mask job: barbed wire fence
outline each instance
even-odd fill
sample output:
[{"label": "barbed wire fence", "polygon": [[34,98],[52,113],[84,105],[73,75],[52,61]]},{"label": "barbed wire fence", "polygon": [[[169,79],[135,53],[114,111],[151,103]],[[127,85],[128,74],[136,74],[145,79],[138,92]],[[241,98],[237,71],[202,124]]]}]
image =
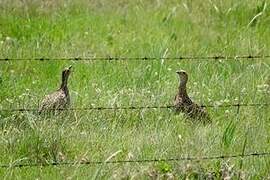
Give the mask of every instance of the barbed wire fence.
[{"label": "barbed wire fence", "polygon": [[[225,60],[234,59],[232,60],[243,59],[263,59],[267,58],[270,59],[270,55],[242,55],[238,56],[190,56],[168,57],[146,57],[148,56],[140,57],[113,57],[109,56],[105,57],[57,57],[54,58],[50,57],[42,57],[14,58],[4,57],[6,58],[1,57],[0,62],[17,61],[112,61],[131,60],[138,61],[157,60],[161,60],[159,59],[166,60],[217,60],[221,59]],[[99,110],[125,110],[148,109],[169,109],[175,107],[172,105],[163,105],[161,106],[137,106],[115,107],[94,107],[74,108],[70,108],[66,110],[75,111]],[[218,107],[237,107],[237,113],[239,115],[240,107],[245,106],[269,106],[269,104],[264,103],[240,104],[240,98],[237,104],[210,105],[201,105],[201,107],[217,108]],[[28,111],[38,111],[38,109],[32,108],[12,108],[10,109],[0,109],[0,111],[17,111],[21,112]],[[65,109],[55,109],[54,110],[62,111]]]},{"label": "barbed wire fence", "polygon": [[[138,163],[140,164],[145,163],[150,163],[169,162],[192,161],[204,161],[225,159],[238,158],[242,158],[241,163],[245,158],[252,157],[257,158],[261,158],[266,156],[270,156],[270,152],[264,152],[244,154],[244,150],[241,154],[235,154],[215,156],[191,157],[167,158],[140,159],[130,160],[125,160],[103,161],[79,161],[81,160],[73,161],[66,161],[39,163],[20,163],[0,164],[0,168],[6,168],[4,169],[13,168],[33,167],[58,166],[77,166],[88,165],[92,166],[102,164],[115,164]],[[80,108],[58,109],[52,109],[59,111],[78,111],[101,110],[120,110],[153,109],[170,109],[176,107],[172,105],[166,105],[164,106],[125,106],[119,107],[90,107]],[[251,104],[239,104],[234,104],[212,105],[202,105],[201,107],[217,108],[228,107],[237,107],[237,114],[239,114],[240,107],[256,107],[260,106],[263,107],[270,106],[270,104],[255,103]],[[30,111],[39,111],[35,108],[19,108],[17,109],[0,109],[0,113],[2,111],[14,112],[15,111],[21,112]]]},{"label": "barbed wire fence", "polygon": [[57,162],[37,163],[20,163],[0,164],[0,168],[6,168],[19,167],[17,168],[26,167],[49,166],[65,166],[70,165],[68,166],[81,165],[89,165],[108,164],[116,164],[137,163],[148,163],[169,162],[190,161],[201,161],[218,160],[222,159],[239,158],[248,158],[253,157],[260,158],[268,156],[270,156],[270,152],[261,152],[259,153],[239,154],[223,155],[217,156],[213,156],[193,157],[189,157],[169,158],[159,158],[147,159],[127,160],[120,160],[100,161],[90,161],[86,160],[82,161],[79,160],[75,161]]},{"label": "barbed wire fence", "polygon": [[0,58],[0,62],[17,61],[120,61],[124,60],[135,61],[142,61],[161,60],[159,59],[166,60],[233,60],[244,59],[248,60],[255,59],[270,59],[270,55],[241,55],[237,56],[190,56],[160,57],[150,57],[146,56],[140,57],[119,57],[115,56],[97,57],[28,57],[22,58],[2,57]]},{"label": "barbed wire fence", "polygon": [[[164,105],[162,106],[123,106],[107,107],[103,106],[95,107],[89,107],[75,108],[73,107],[65,109],[48,109],[49,112],[49,110],[60,111],[90,111],[94,110],[98,111],[107,110],[132,110],[151,109],[172,109],[176,107],[173,105]],[[223,108],[236,107],[237,109],[237,113],[239,113],[240,106],[241,107],[266,107],[270,106],[270,104],[266,103],[250,103],[242,104],[238,103],[236,104],[231,104],[211,105],[200,105],[200,107],[205,108]],[[2,108],[1,110],[0,108],[0,112],[34,112],[39,110],[36,108],[5,108],[7,109]]]},{"label": "barbed wire fence", "polygon": [[[104,161],[78,161],[58,162],[36,163],[20,163],[0,164],[0,168],[11,168],[15,167],[19,168],[24,167],[51,166],[63,166],[86,165],[111,164],[138,163],[155,163],[160,162],[197,161],[214,160],[236,158],[243,158],[241,159],[252,157],[260,158],[270,156],[270,152],[259,152],[261,153],[254,152],[256,153],[243,154],[237,154],[214,156],[192,157],[166,158],[143,159],[131,160],[126,160]],[[256,59],[270,59],[270,55],[258,55],[254,56],[250,55],[244,56],[190,56],[168,57],[109,57],[67,57],[57,58],[42,57],[38,58],[34,57],[30,58],[0,58],[0,62],[19,61],[120,61],[124,60],[137,61],[165,60],[234,60],[243,59],[247,60]],[[153,109],[172,109],[176,106],[170,105],[161,105],[159,106],[122,106],[106,107],[102,106],[98,107],[85,107],[79,108],[57,109],[52,109],[58,111],[90,111],[95,110],[99,111],[104,110],[130,110]],[[238,108],[236,112],[238,115],[240,111],[240,107],[269,107],[270,104],[266,103],[240,103],[240,99],[237,104],[230,104],[208,105],[201,105],[201,107],[206,108],[226,108],[233,107]],[[39,110],[36,108],[1,108],[0,112],[27,112],[31,111],[34,112]]]}]

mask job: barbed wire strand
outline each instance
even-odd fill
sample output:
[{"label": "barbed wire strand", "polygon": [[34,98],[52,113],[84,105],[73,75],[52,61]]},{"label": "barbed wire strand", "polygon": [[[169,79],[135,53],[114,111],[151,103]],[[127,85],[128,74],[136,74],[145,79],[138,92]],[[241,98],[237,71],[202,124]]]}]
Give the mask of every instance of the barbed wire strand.
[{"label": "barbed wire strand", "polygon": [[270,152],[262,152],[260,153],[241,154],[229,155],[214,156],[194,157],[188,157],[172,158],[168,158],[162,159],[164,158],[147,159],[127,160],[104,161],[82,161],[64,162],[60,162],[40,163],[33,163],[9,164],[0,164],[0,168],[4,168],[19,167],[19,168],[23,167],[27,167],[48,166],[53,166],[74,165],[87,165],[108,164],[114,164],[135,163],[149,163],[162,162],[183,161],[195,161],[216,160],[221,159],[238,158],[259,157],[270,156]]},{"label": "barbed wire strand", "polygon": [[[176,107],[172,105],[165,105],[163,106],[130,106],[116,107],[118,106],[112,107],[88,107],[76,108],[58,109],[48,109],[49,112],[49,110],[62,111],[81,111],[100,110],[128,110],[147,109],[170,109]],[[208,108],[217,108],[236,107],[253,107],[266,106],[270,106],[270,104],[264,103],[251,103],[249,104],[232,104],[214,105],[202,105],[199,107]],[[36,108],[12,108],[8,109],[0,109],[0,113],[1,111],[12,112],[18,112],[33,111],[38,111],[38,109]]]},{"label": "barbed wire strand", "polygon": [[231,59],[258,59],[262,58],[262,59],[266,58],[270,58],[270,55],[243,55],[241,56],[189,56],[169,57],[146,57],[148,56],[140,57],[113,57],[109,56],[105,57],[54,57],[39,57],[19,58],[11,58],[7,57],[3,58],[4,57],[0,58],[0,61],[63,61],[112,61],[119,61],[123,60],[138,61],[157,60],[161,59],[166,60],[201,60],[199,59],[208,60]]}]

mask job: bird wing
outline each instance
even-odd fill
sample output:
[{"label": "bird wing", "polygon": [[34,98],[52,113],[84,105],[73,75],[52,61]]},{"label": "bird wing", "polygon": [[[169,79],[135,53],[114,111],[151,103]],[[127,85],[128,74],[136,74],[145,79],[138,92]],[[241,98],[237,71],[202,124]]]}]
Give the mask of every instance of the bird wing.
[{"label": "bird wing", "polygon": [[192,117],[196,119],[198,119],[202,120],[206,122],[210,122],[212,121],[211,118],[208,113],[206,109],[203,107],[195,103],[194,103],[189,107],[188,112],[189,112],[188,114]]},{"label": "bird wing", "polygon": [[42,101],[40,106],[39,111],[40,112],[44,110],[48,110],[53,109],[62,108],[67,104],[67,100],[65,94],[61,91],[57,91],[49,95],[45,96],[45,97]]}]

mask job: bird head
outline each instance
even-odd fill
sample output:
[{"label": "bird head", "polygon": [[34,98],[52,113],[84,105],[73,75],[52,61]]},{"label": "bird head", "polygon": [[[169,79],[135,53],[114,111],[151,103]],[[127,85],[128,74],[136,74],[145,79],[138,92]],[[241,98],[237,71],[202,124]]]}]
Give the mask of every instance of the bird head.
[{"label": "bird head", "polygon": [[70,65],[69,67],[64,69],[62,73],[63,76],[65,77],[70,76],[68,75],[72,72],[71,71],[72,66]]},{"label": "bird head", "polygon": [[188,78],[188,74],[185,72],[187,71],[181,70],[175,72],[179,75],[179,76],[181,80],[187,80]]}]

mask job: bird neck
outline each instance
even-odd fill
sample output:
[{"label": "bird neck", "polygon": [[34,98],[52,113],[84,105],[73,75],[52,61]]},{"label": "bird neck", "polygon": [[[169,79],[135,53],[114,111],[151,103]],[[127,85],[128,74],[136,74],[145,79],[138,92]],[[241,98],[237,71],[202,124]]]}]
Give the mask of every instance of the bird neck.
[{"label": "bird neck", "polygon": [[179,95],[183,97],[187,97],[187,92],[186,87],[187,81],[185,80],[180,80],[179,89]]},{"label": "bird neck", "polygon": [[67,91],[67,86],[68,76],[67,76],[63,74],[62,77],[62,82],[60,88],[61,89],[65,91],[66,89]]},{"label": "bird neck", "polygon": [[68,90],[68,89],[67,85],[61,85],[60,89],[64,91],[65,92],[69,91]]}]

